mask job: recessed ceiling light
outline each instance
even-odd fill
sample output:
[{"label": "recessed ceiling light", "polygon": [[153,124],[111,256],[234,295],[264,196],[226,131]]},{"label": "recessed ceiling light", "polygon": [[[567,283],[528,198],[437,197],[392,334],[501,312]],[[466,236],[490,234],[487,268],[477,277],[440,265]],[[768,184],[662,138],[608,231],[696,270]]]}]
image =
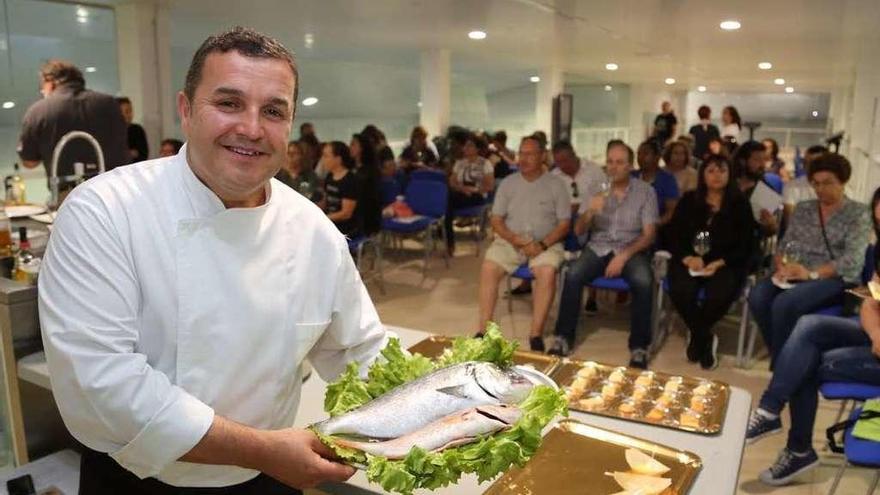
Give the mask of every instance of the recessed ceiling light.
[{"label": "recessed ceiling light", "polygon": [[785,79],[781,78],[777,78],[773,81],[775,85],[779,85],[781,86],[785,84]]},{"label": "recessed ceiling light", "polygon": [[81,6],[76,9],[76,15],[80,17],[86,17],[89,15],[89,11],[83,7]]},{"label": "recessed ceiling light", "polygon": [[306,97],[301,103],[305,106],[312,106],[319,102],[318,98],[314,97]]},{"label": "recessed ceiling light", "polygon": [[617,69],[619,68],[618,64],[614,63],[607,63],[605,66],[606,70],[613,71],[619,70]]},{"label": "recessed ceiling light", "polygon": [[97,71],[96,67],[90,66],[85,68],[85,72],[89,73],[93,73]]},{"label": "recessed ceiling light", "polygon": [[790,86],[785,88],[785,92],[791,94],[789,93],[794,93],[794,91],[795,91],[793,87]]},{"label": "recessed ceiling light", "polygon": [[314,35],[311,33],[306,33],[304,36],[304,44],[306,48],[312,48],[314,43]]},{"label": "recessed ceiling light", "polygon": [[5,109],[11,109],[15,107],[15,102],[11,101],[6,101],[2,103],[2,108]]},{"label": "recessed ceiling light", "polygon": [[667,78],[663,81],[668,85],[672,85],[676,83],[676,80],[673,78]]},{"label": "recessed ceiling light", "polygon": [[813,117],[817,117],[819,116],[819,112],[815,110],[811,112]]},{"label": "recessed ceiling light", "polygon": [[700,92],[705,92],[707,91],[707,87],[703,85],[701,85],[697,87],[697,90]]},{"label": "recessed ceiling light", "polygon": [[468,37],[473,40],[482,40],[486,38],[487,37],[487,33],[483,31],[477,30],[475,30],[468,33]]},{"label": "recessed ceiling light", "polygon": [[537,83],[541,80],[539,76],[532,76],[528,79],[533,83]]},{"label": "recessed ceiling light", "polygon": [[423,106],[423,105],[422,101],[418,101],[417,103],[417,107],[422,108]]},{"label": "recessed ceiling light", "polygon": [[760,62],[758,65],[759,69],[764,70],[768,70],[772,69],[773,66],[772,63],[768,62]]},{"label": "recessed ceiling light", "polygon": [[77,19],[78,22],[83,24],[88,22],[88,17],[80,16],[78,16]]},{"label": "recessed ceiling light", "polygon": [[605,85],[604,88],[605,91],[612,91],[613,87],[610,85]]},{"label": "recessed ceiling light", "polygon": [[741,28],[741,22],[734,20],[725,20],[719,24],[721,29],[729,31],[737,30]]}]

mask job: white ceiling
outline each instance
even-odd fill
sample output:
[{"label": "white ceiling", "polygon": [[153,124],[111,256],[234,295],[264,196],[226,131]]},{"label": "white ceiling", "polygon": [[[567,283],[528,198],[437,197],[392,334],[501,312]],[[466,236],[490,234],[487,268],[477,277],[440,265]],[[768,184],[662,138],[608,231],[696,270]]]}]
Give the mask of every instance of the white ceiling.
[{"label": "white ceiling", "polygon": [[[701,84],[718,91],[778,91],[771,79],[781,77],[800,91],[825,91],[851,83],[859,51],[880,49],[880,0],[604,0],[600,1],[552,0],[259,0],[245,3],[238,0],[171,0],[173,44],[193,49],[210,33],[235,24],[249,25],[279,38],[304,59],[334,60],[416,68],[424,48],[448,48],[452,51],[453,71],[460,77],[479,79],[490,91],[520,85],[542,67],[558,63],[572,82],[661,84],[665,77],[675,77],[679,89],[692,89]],[[730,18],[741,21],[741,30],[727,33],[718,28],[719,21]],[[476,43],[465,36],[472,28],[487,31],[488,39]],[[756,67],[759,61],[772,61],[774,69],[763,72]],[[612,73],[603,69],[606,62],[617,62],[621,69]],[[305,33],[314,35],[314,47],[305,48]]]}]

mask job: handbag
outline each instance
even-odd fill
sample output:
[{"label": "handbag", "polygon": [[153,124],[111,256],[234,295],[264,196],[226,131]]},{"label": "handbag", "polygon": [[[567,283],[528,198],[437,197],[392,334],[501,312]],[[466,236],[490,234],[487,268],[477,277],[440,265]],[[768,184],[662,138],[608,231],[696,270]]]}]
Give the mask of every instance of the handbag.
[{"label": "handbag", "polygon": [[844,453],[843,441],[839,444],[837,443],[836,434],[855,426],[859,422],[873,420],[880,418],[880,412],[872,410],[862,410],[858,417],[854,419],[850,419],[836,424],[826,429],[826,438],[828,442],[829,449],[833,452],[841,454]]}]

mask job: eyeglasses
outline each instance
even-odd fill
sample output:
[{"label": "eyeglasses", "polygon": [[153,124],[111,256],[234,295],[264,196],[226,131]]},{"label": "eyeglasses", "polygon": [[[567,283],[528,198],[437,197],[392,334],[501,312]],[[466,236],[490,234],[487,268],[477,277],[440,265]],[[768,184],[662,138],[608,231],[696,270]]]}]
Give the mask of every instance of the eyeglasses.
[{"label": "eyeglasses", "polygon": [[577,184],[575,181],[571,182],[572,192],[572,197],[574,198],[578,198],[579,196],[579,192]]}]

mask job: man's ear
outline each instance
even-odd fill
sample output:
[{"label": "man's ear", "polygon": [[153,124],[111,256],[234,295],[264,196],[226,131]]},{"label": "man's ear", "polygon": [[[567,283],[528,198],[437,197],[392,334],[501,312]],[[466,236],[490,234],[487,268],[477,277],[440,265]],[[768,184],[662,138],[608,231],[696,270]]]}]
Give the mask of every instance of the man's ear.
[{"label": "man's ear", "polygon": [[182,90],[177,95],[177,109],[181,124],[181,128],[186,136],[189,125],[189,121],[191,117],[192,111],[191,103],[186,95]]}]

